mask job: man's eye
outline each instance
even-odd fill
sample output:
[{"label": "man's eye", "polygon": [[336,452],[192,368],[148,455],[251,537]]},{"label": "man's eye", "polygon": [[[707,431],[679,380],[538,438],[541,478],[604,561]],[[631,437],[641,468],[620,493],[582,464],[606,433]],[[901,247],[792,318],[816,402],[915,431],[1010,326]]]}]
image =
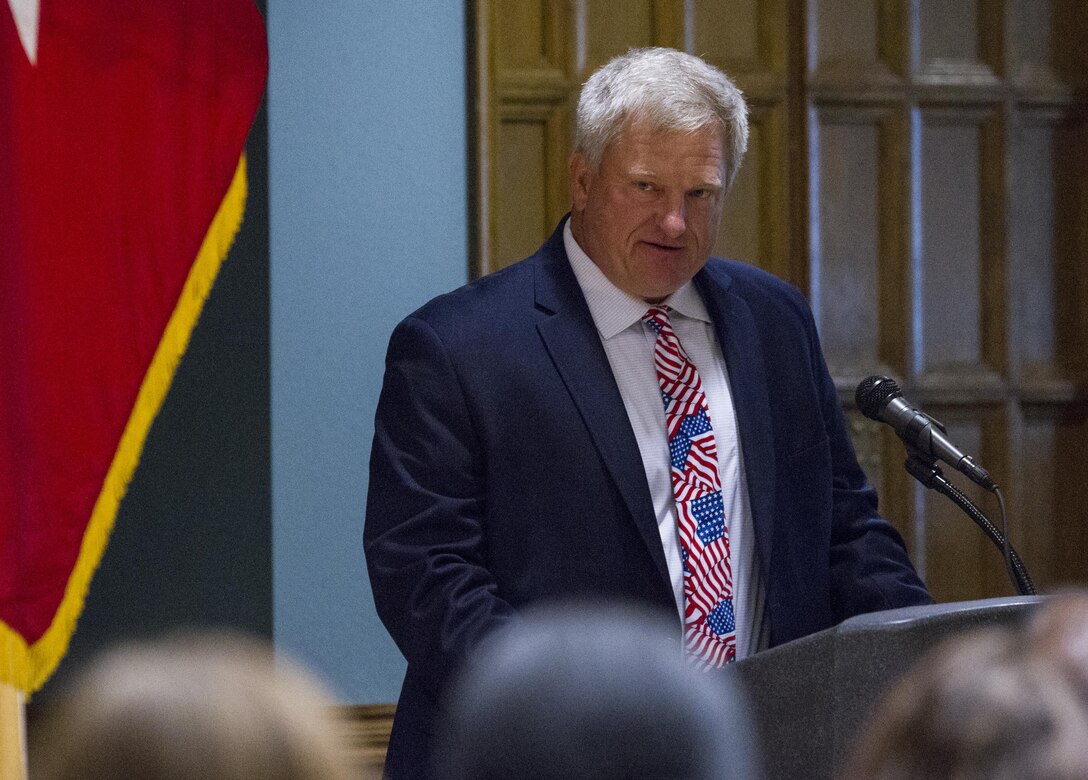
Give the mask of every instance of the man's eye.
[{"label": "man's eye", "polygon": [[704,199],[710,197],[712,191],[708,189],[696,189],[691,192],[692,197],[699,199]]},{"label": "man's eye", "polygon": [[638,190],[644,191],[648,191],[652,190],[653,186],[651,183],[644,181],[639,181],[635,183]]}]

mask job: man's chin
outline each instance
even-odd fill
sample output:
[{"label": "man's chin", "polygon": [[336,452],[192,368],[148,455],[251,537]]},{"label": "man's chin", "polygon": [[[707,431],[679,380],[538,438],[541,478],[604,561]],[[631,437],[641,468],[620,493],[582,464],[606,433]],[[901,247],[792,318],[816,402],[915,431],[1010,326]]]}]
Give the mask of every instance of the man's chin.
[{"label": "man's chin", "polygon": [[649,304],[659,304],[663,302],[678,289],[682,286],[684,282],[680,282],[675,284],[659,285],[643,287],[639,292],[638,297],[645,302]]},{"label": "man's chin", "polygon": [[684,285],[692,278],[694,274],[674,273],[672,274],[660,274],[651,281],[644,280],[642,284],[638,285],[638,297],[649,303],[659,303],[667,298]]}]

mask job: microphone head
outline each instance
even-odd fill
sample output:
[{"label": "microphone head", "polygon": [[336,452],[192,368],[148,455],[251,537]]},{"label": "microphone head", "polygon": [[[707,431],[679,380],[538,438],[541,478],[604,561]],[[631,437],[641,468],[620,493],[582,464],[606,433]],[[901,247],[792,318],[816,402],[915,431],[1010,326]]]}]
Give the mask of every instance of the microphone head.
[{"label": "microphone head", "polygon": [[881,422],[880,412],[889,401],[902,395],[900,389],[896,382],[890,378],[882,376],[870,376],[860,382],[855,393],[855,401],[858,408],[866,417]]}]

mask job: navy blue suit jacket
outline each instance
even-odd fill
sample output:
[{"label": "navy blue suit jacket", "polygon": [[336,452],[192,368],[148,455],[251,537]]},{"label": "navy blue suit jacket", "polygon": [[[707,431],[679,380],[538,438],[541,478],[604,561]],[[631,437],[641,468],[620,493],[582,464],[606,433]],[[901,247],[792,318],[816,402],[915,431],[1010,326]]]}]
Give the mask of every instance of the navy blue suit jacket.
[{"label": "navy blue suit jacket", "polygon": [[[677,614],[640,453],[603,348],[557,229],[536,255],[432,301],[402,321],[391,336],[372,452],[365,535],[367,563],[378,613],[409,663],[386,760],[389,777],[426,778],[429,746],[444,687],[466,652],[532,602],[584,597],[638,602]],[[750,265],[712,257],[694,280],[710,314],[726,361],[737,418],[773,646],[827,628],[854,614],[930,602],[899,536],[877,513],[876,496],[856,462],[833,383],[824,363],[810,309],[797,289]]]}]

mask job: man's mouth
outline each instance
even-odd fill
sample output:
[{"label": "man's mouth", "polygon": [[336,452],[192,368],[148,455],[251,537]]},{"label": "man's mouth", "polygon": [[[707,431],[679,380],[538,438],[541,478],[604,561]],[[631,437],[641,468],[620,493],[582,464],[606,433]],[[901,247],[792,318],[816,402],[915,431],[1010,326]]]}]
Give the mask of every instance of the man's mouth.
[{"label": "man's mouth", "polygon": [[677,245],[663,244],[649,241],[645,241],[644,244],[653,249],[661,251],[668,251],[672,252],[681,250],[684,247]]}]

